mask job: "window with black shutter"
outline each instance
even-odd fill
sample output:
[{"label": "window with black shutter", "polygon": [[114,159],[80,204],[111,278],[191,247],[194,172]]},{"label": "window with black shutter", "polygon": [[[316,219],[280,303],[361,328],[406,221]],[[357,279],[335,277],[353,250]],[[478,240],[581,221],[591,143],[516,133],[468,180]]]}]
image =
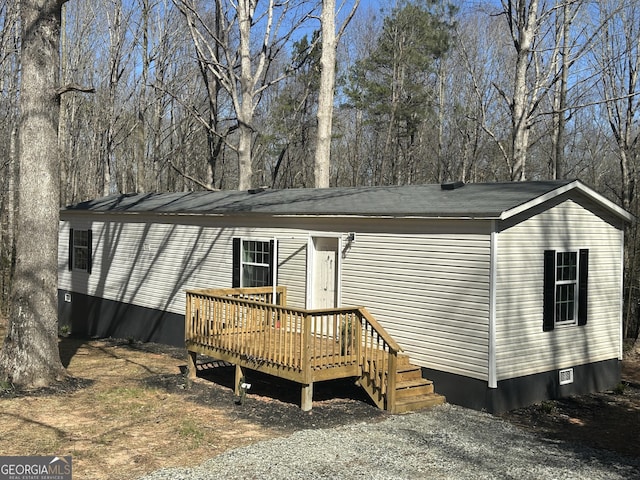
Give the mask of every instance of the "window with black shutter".
[{"label": "window with black shutter", "polygon": [[588,265],[589,249],[582,249],[578,251],[565,251],[545,250],[544,255],[544,294],[543,317],[543,331],[549,331],[560,325],[586,325],[587,321]]}]

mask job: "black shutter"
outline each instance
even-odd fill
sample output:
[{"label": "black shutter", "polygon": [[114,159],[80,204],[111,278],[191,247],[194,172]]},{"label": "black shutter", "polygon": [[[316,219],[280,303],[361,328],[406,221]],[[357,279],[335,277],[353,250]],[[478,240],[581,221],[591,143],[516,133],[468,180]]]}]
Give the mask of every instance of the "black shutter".
[{"label": "black shutter", "polygon": [[588,290],[588,265],[589,249],[581,249],[579,252],[579,268],[578,291],[578,325],[587,325],[587,312]]},{"label": "black shutter", "polygon": [[240,276],[241,242],[241,238],[233,238],[233,252],[232,283],[232,287],[236,288],[240,287]]},{"label": "black shutter", "polygon": [[73,268],[73,250],[74,234],[74,230],[70,228],[69,233],[69,241],[68,262],[68,269],[70,272]]},{"label": "black shutter", "polygon": [[91,275],[92,267],[92,230],[89,229],[87,232],[87,240],[88,244],[87,249],[88,247],[87,254],[88,255],[87,262],[87,273]]},{"label": "black shutter", "polygon": [[274,264],[277,260],[276,256],[277,252],[275,248],[275,240],[270,240],[269,245],[269,271],[268,273],[270,281],[271,286],[277,285],[277,280],[274,276]]},{"label": "black shutter", "polygon": [[544,296],[543,305],[543,331],[550,331],[554,329],[555,323],[555,304],[556,256],[556,252],[553,250],[544,250],[544,283],[543,292]]}]

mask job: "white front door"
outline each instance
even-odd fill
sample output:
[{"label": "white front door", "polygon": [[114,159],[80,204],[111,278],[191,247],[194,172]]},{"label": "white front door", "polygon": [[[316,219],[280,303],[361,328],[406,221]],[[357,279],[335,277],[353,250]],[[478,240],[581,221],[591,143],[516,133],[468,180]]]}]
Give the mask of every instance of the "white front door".
[{"label": "white front door", "polygon": [[313,237],[311,244],[312,249],[311,276],[311,284],[310,293],[311,297],[310,308],[314,309],[325,308],[333,308],[338,306],[339,282],[339,238],[333,237]]}]

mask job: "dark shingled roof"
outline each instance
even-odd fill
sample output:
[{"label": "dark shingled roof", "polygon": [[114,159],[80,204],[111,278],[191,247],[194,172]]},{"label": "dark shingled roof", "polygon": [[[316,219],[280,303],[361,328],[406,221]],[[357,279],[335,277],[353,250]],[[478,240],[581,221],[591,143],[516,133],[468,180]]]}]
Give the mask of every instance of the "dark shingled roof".
[{"label": "dark shingled roof", "polygon": [[181,214],[234,214],[372,216],[451,218],[500,218],[503,213],[526,204],[572,183],[572,180],[468,184],[452,189],[445,189],[440,185],[423,185],[274,190],[197,192],[133,194],[106,197],[65,207],[64,212],[75,212]]}]

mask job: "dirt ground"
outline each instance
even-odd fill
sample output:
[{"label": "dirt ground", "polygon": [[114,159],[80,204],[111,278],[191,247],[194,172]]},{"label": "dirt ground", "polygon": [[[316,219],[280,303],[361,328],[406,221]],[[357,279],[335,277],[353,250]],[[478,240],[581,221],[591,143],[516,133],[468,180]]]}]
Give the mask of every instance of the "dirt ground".
[{"label": "dirt ground", "polygon": [[576,442],[596,448],[614,451],[626,455],[636,457],[640,456],[640,356],[627,357],[623,362],[621,384],[613,390],[594,394],[565,398],[538,404],[506,413],[501,417],[508,421],[547,438]]},{"label": "dirt ground", "polygon": [[[323,428],[366,421],[373,422],[386,418],[387,414],[375,408],[352,381],[323,382],[315,385],[313,411],[306,413],[298,408],[300,389],[294,384],[253,373],[248,380],[252,386],[243,404],[233,394],[234,368],[223,364],[209,363],[191,384],[184,377],[185,356],[182,350],[163,346],[114,340],[83,340],[63,337],[60,341],[61,358],[72,378],[66,385],[32,392],[20,392],[10,389],[0,390],[0,455],[73,455],[74,478],[96,480],[136,478],[143,474],[163,467],[195,465],[226,450],[305,429]],[[502,418],[550,438],[567,439],[629,455],[638,455],[638,439],[640,435],[640,359],[625,363],[625,383],[616,391],[545,403],[505,414]]]},{"label": "dirt ground", "polygon": [[182,350],[159,345],[132,343],[122,340],[82,340],[65,338],[60,341],[61,360],[73,378],[64,385],[32,392],[0,391],[0,455],[73,455],[74,479],[100,480],[113,479],[132,479],[163,467],[195,465],[226,450],[306,429],[323,428],[365,421],[378,421],[387,415],[369,403],[364,392],[349,381],[319,383],[315,385],[313,412],[302,412],[298,406],[300,390],[295,384],[255,374],[247,379],[253,384],[243,405],[233,394],[234,367],[210,363],[192,384],[188,384],[183,374],[186,356]]}]

